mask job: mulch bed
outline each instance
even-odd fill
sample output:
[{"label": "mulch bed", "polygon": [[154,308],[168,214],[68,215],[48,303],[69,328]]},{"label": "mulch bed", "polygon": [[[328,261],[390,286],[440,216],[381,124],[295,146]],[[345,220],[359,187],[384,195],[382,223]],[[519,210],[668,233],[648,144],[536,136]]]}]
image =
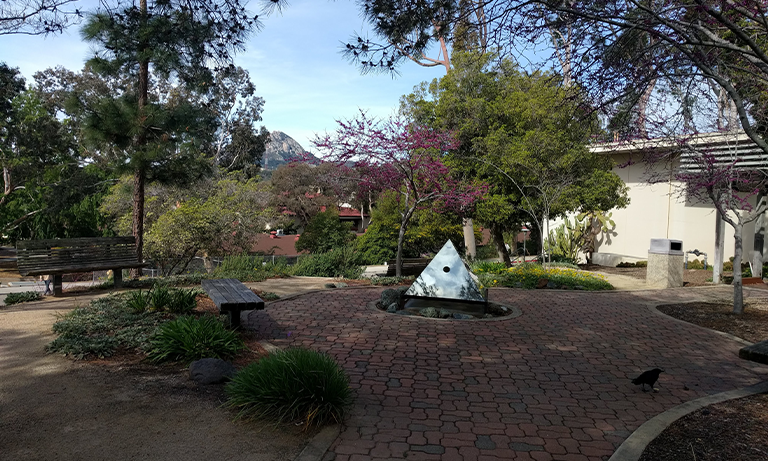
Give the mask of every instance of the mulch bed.
[{"label": "mulch bed", "polygon": [[734,461],[765,461],[768,457],[768,394],[761,394],[712,405],[694,412],[676,421],[646,447],[639,461],[709,461],[713,460]]},{"label": "mulch bed", "polygon": [[[640,459],[644,461],[673,461],[734,460],[755,461],[768,459],[768,395],[762,394],[729,401],[707,407],[680,418],[649,444]],[[745,303],[744,314],[732,314],[732,303],[689,303],[658,306],[658,310],[672,317],[711,329],[728,333],[751,342],[756,342],[768,339],[768,300],[755,300]]]}]

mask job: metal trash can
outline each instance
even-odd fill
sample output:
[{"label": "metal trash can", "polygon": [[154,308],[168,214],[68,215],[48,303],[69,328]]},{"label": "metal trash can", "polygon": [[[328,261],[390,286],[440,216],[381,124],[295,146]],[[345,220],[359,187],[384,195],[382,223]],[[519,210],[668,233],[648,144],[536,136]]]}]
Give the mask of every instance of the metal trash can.
[{"label": "metal trash can", "polygon": [[684,259],[683,244],[681,240],[663,239],[651,239],[650,248],[648,252],[648,260],[646,280],[648,286],[655,288],[683,287]]}]

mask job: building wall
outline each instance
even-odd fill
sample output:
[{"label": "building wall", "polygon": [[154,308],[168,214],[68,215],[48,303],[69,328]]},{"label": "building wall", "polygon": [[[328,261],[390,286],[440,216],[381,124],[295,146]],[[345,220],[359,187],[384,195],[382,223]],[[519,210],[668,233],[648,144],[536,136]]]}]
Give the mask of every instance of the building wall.
[{"label": "building wall", "polygon": [[[626,209],[612,210],[612,218],[616,225],[611,235],[602,234],[594,257],[596,264],[609,265],[646,259],[651,238],[665,238],[682,240],[684,251],[697,249],[706,253],[711,264],[714,259],[715,229],[716,212],[713,205],[705,203],[694,203],[681,196],[676,181],[650,185],[646,181],[646,164],[639,162],[623,168],[615,167],[614,172],[620,176],[629,187],[630,204]],[[753,249],[754,222],[744,227],[743,243],[745,259]],[[726,223],[724,227],[725,231],[725,256],[726,260],[734,255],[733,228]],[[625,154],[613,155],[617,166],[626,163],[628,158]],[[768,261],[768,251],[763,251],[764,261]],[[696,255],[688,255],[692,260]]]}]

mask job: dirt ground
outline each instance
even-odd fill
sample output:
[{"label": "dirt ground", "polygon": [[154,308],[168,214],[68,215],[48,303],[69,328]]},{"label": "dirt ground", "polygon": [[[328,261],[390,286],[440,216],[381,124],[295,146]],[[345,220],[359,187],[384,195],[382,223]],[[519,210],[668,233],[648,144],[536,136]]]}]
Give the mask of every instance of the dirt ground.
[{"label": "dirt ground", "polygon": [[[188,379],[186,369],[176,366],[159,367],[147,365],[129,355],[110,361],[74,362],[61,356],[46,354],[43,347],[54,338],[50,328],[58,316],[104,293],[88,293],[0,308],[0,460],[79,460],[108,459],[120,460],[175,459],[208,461],[212,459],[261,461],[292,460],[299,454],[313,434],[303,432],[298,428],[277,428],[261,423],[234,421],[234,413],[221,407],[224,400],[223,385],[200,386]],[[254,341],[246,341],[252,348],[252,358],[264,353]],[[316,282],[298,281],[302,291],[317,288]],[[264,291],[286,291],[284,287],[274,287],[264,284]],[[249,361],[244,355],[240,361]]]}]

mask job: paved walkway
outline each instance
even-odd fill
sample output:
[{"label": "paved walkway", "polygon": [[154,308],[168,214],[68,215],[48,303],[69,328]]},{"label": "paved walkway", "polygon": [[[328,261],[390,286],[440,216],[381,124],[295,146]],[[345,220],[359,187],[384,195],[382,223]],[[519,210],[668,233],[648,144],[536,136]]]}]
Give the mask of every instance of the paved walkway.
[{"label": "paved walkway", "polygon": [[[570,291],[491,289],[490,300],[519,307],[524,314],[514,319],[486,321],[444,321],[387,314],[367,308],[367,303],[378,298],[381,288],[348,289],[317,292],[269,304],[265,310],[251,312],[245,324],[276,345],[300,344],[331,353],[349,373],[356,396],[354,407],[338,439],[323,459],[341,461],[390,459],[427,460],[605,460],[639,425],[667,409],[702,396],[751,385],[768,378],[768,367],[738,359],[737,352],[742,344],[717,333],[666,317],[649,307],[656,304],[718,298],[729,299],[732,287],[706,287],[649,291],[591,293]],[[643,370],[663,367],[658,393],[644,393],[629,381]],[[767,295],[746,289],[747,296]]]}]

